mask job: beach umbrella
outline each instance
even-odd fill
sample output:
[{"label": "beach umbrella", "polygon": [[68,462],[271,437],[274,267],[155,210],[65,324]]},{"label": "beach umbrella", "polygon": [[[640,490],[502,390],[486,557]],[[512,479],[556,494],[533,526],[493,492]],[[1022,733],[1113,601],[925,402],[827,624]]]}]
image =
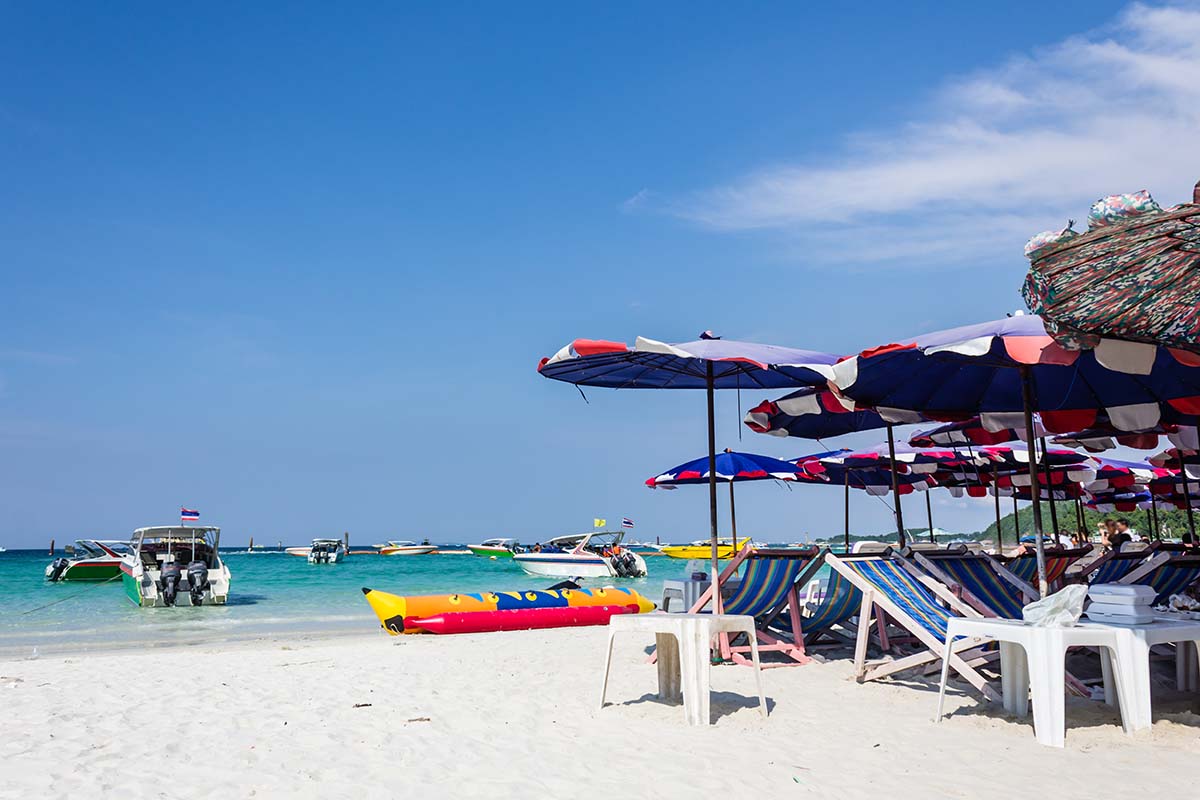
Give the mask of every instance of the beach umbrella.
[{"label": "beach umbrella", "polygon": [[1032,263],[1021,291],[1031,310],[1047,319],[1047,330],[1073,346],[1091,346],[1101,336],[1200,351],[1200,182],[1193,190],[1193,201],[1163,211],[1146,192],[1106,197],[1093,205],[1088,232],[1076,236],[1070,226],[1057,234],[1038,234],[1025,248]]},{"label": "beach umbrella", "polygon": [[[908,441],[910,446],[919,447],[986,445],[995,445],[1024,439],[1025,431],[1021,428],[1013,428],[1009,427],[992,430],[985,428],[977,415],[964,420],[947,423],[937,427],[918,431],[911,435]],[[1044,436],[1045,432],[1035,417],[1035,435],[1039,437]]]},{"label": "beach umbrella", "polygon": [[[712,544],[712,564],[714,581],[719,574],[718,559],[717,486],[714,404],[714,391],[718,389],[769,389],[815,387],[824,385],[832,373],[831,367],[839,358],[830,354],[777,346],[725,340],[706,332],[696,341],[674,344],[638,337],[632,347],[623,343],[600,340],[577,339],[563,347],[553,356],[541,360],[537,368],[541,376],[574,384],[621,389],[703,389],[706,393],[707,417],[710,529]],[[718,591],[714,596],[714,611],[722,611],[722,602]]]},{"label": "beach umbrella", "polygon": [[849,449],[839,449],[803,456],[793,461],[802,470],[798,478],[798,482],[843,486],[845,494],[844,507],[844,525],[845,547],[849,551],[849,526],[850,488],[860,489],[873,496],[882,496],[893,493],[894,502],[899,503],[899,496],[931,488],[934,484],[931,473],[893,470],[888,463],[880,461],[877,457],[849,458],[856,452]]},{"label": "beach umbrella", "polygon": [[825,439],[851,433],[885,428],[890,424],[873,410],[856,407],[854,403],[825,388],[810,388],[797,391],[775,400],[766,401],[751,409],[745,417],[744,423],[753,431],[779,437],[792,437],[810,439]]},{"label": "beach umbrella", "polygon": [[[774,401],[767,401],[752,409],[745,418],[744,423],[756,432],[779,436],[786,436],[819,440],[854,432],[886,428],[888,445],[893,448],[895,444],[893,425],[872,410],[856,407],[854,403],[823,387],[810,387],[793,393]],[[905,535],[900,496],[899,482],[893,481],[894,511],[899,544],[903,547]]]},{"label": "beach umbrella", "polygon": [[[1200,412],[1200,356],[1147,344],[1100,339],[1090,351],[1069,351],[1048,337],[1039,317],[1017,316],[924,335],[867,350],[836,365],[832,387],[857,403],[870,406],[891,422],[906,422],[914,413],[950,420],[978,414],[985,429],[996,431],[1024,424],[1029,439],[1034,438],[1033,414],[1039,411],[1043,426],[1051,433],[1067,433],[1090,428],[1102,412],[1119,430],[1138,431],[1159,424],[1165,407],[1185,413]],[[1038,538],[1039,588],[1045,592],[1044,554]],[[1041,536],[1039,502],[1036,490],[1033,494],[1035,535]],[[1031,458],[1028,470],[1036,487],[1036,462]]]},{"label": "beach umbrella", "polygon": [[[900,496],[916,491],[924,491],[936,484],[931,475],[940,468],[962,462],[963,456],[951,449],[931,450],[900,446],[889,436],[889,441],[871,448],[840,451],[817,458],[799,459],[798,463],[810,474],[833,481],[841,480],[848,490],[852,487],[865,489],[869,494],[887,494],[886,486],[890,484],[895,506],[893,510],[897,520],[898,546],[904,546],[906,538]],[[931,505],[926,494],[926,506],[931,537],[933,531]]]},{"label": "beach umbrella", "polygon": [[[768,456],[737,452],[727,449],[716,456],[715,465],[716,481],[728,483],[733,549],[737,551],[737,536],[734,484],[739,482],[769,480],[797,481],[802,469],[795,464]],[[646,485],[651,489],[664,488],[671,489],[681,485],[708,484],[710,480],[709,460],[706,456],[675,467],[645,481]]]}]

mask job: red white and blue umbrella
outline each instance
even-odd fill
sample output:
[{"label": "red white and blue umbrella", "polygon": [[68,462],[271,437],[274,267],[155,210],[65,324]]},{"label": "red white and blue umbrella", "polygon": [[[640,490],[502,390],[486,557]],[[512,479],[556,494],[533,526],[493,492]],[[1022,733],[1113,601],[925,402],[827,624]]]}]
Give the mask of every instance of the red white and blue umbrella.
[{"label": "red white and blue umbrella", "polygon": [[[709,500],[713,572],[718,575],[718,547],[716,454],[714,407],[714,389],[795,388],[824,386],[838,357],[831,354],[771,345],[723,340],[706,331],[697,341],[672,344],[640,337],[632,347],[623,343],[604,340],[576,339],[539,363],[538,370],[541,376],[574,384],[622,389],[702,389],[706,391],[709,462]],[[718,592],[715,598],[715,611],[721,611],[721,600]]]},{"label": "red white and blue umbrella", "polygon": [[[737,482],[767,480],[780,480],[795,481],[803,470],[796,464],[764,455],[737,452],[726,450],[716,456],[716,480],[723,482]],[[709,480],[709,460],[706,456],[675,467],[647,480],[646,485],[651,488],[673,487],[678,485],[707,484]]]},{"label": "red white and blue umbrella", "polygon": [[[911,435],[908,442],[912,447],[963,446],[997,445],[1025,439],[1024,427],[1012,427],[990,430],[984,427],[981,420],[977,415],[964,420],[946,423],[937,427],[918,431]],[[1035,436],[1040,437],[1045,435],[1045,431],[1041,426],[1039,421],[1035,418]]]},{"label": "red white and blue umbrella", "polygon": [[869,409],[857,408],[854,403],[825,388],[801,389],[774,401],[766,401],[751,409],[743,422],[755,432],[781,437],[793,437],[809,439],[824,439],[851,433],[885,428],[890,424],[877,413]]},{"label": "red white and blue umbrella", "polygon": [[[764,455],[735,452],[727,449],[715,457],[715,476],[717,481],[728,482],[730,489],[729,493],[732,539],[736,551],[737,536],[734,483],[750,481],[774,480],[795,481],[800,479],[802,469],[795,464]],[[709,460],[706,456],[675,467],[645,481],[649,488],[673,489],[681,485],[709,484],[710,479]]]},{"label": "red white and blue umbrella", "polygon": [[[1038,412],[1047,431],[1068,433],[1093,427],[1102,412],[1119,430],[1138,431],[1160,424],[1164,407],[1192,415],[1200,409],[1200,356],[1147,344],[1101,339],[1091,351],[1068,351],[1047,335],[1039,317],[1018,316],[910,338],[869,350],[836,365],[834,383],[838,391],[858,403],[869,405],[887,419],[901,423],[916,413],[944,419],[965,418],[978,413],[985,428],[993,430],[1023,426],[1033,434],[1032,412]],[[1035,535],[1037,535],[1040,588],[1046,591],[1037,491],[1033,491]],[[1036,464],[1030,464],[1032,487],[1037,487]]]}]

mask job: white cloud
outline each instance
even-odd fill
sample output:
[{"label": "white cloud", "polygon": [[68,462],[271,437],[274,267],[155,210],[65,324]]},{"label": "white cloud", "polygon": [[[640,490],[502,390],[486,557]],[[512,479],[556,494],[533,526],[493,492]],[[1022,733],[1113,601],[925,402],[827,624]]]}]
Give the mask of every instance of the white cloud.
[{"label": "white cloud", "polygon": [[[923,115],[894,129],[849,136],[841,154],[810,154],[797,163],[767,166],[730,183],[656,206],[673,214],[722,231],[762,230],[783,233],[812,256],[862,263],[920,256],[928,263],[989,255],[1010,259],[1034,232],[1063,225],[1068,217],[1083,221],[1091,201],[1102,195],[1148,188],[1164,206],[1188,200],[1200,170],[1200,10],[1200,6],[1152,7],[1134,4],[1107,28],[1076,36],[1044,50],[1012,57],[1007,63],[948,81],[934,94]],[[631,206],[649,205],[645,189]]]}]

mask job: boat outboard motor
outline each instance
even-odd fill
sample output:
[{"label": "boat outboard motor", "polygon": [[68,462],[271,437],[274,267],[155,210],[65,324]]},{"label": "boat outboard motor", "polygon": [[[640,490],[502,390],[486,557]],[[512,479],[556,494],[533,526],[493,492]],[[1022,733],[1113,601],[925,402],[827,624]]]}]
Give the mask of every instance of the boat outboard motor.
[{"label": "boat outboard motor", "polygon": [[164,604],[169,607],[174,606],[178,590],[182,577],[182,571],[178,564],[171,562],[163,564],[160,574],[160,589]]},{"label": "boat outboard motor", "polygon": [[639,577],[640,573],[636,558],[630,551],[626,550],[614,558],[614,568],[618,575],[624,577]]},{"label": "boat outboard motor", "polygon": [[47,575],[47,579],[52,582],[58,581],[63,573],[69,565],[69,559],[62,557],[55,559],[51,564]]},{"label": "boat outboard motor", "polygon": [[194,606],[202,605],[205,590],[210,587],[208,576],[208,567],[204,561],[196,560],[189,563],[187,567],[187,575],[189,583],[191,601]]}]

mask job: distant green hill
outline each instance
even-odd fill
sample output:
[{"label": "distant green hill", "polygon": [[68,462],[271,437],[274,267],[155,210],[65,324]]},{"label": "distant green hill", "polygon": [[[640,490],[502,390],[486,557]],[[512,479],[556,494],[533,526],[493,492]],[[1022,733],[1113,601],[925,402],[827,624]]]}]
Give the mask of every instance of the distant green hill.
[{"label": "distant green hill", "polygon": [[[1150,521],[1146,511],[1118,512],[1105,513],[1084,509],[1084,528],[1090,535],[1096,531],[1097,525],[1107,520],[1125,518],[1133,529],[1141,534],[1149,534],[1151,530]],[[1027,506],[1020,509],[1015,521],[1012,513],[1005,514],[1000,521],[1002,541],[1006,544],[1013,544],[1017,539],[1018,528],[1021,536],[1033,534],[1033,507]],[[1164,537],[1178,538],[1189,529],[1186,511],[1159,506],[1157,517]],[[1056,506],[1060,532],[1069,533],[1073,532],[1079,527],[1074,502],[1058,502]],[[997,525],[995,520],[982,531],[952,533],[952,539],[997,541]],[[863,541],[895,542],[897,537],[895,531],[872,534],[851,534],[850,542]],[[1050,503],[1041,503],[1041,515],[1044,533],[1052,531]],[[909,540],[927,541],[929,528],[907,528]],[[839,543],[845,540],[842,534],[813,539],[817,543]],[[938,541],[947,540],[945,532],[939,530]],[[1200,511],[1196,511],[1196,524],[1200,527]]]}]

